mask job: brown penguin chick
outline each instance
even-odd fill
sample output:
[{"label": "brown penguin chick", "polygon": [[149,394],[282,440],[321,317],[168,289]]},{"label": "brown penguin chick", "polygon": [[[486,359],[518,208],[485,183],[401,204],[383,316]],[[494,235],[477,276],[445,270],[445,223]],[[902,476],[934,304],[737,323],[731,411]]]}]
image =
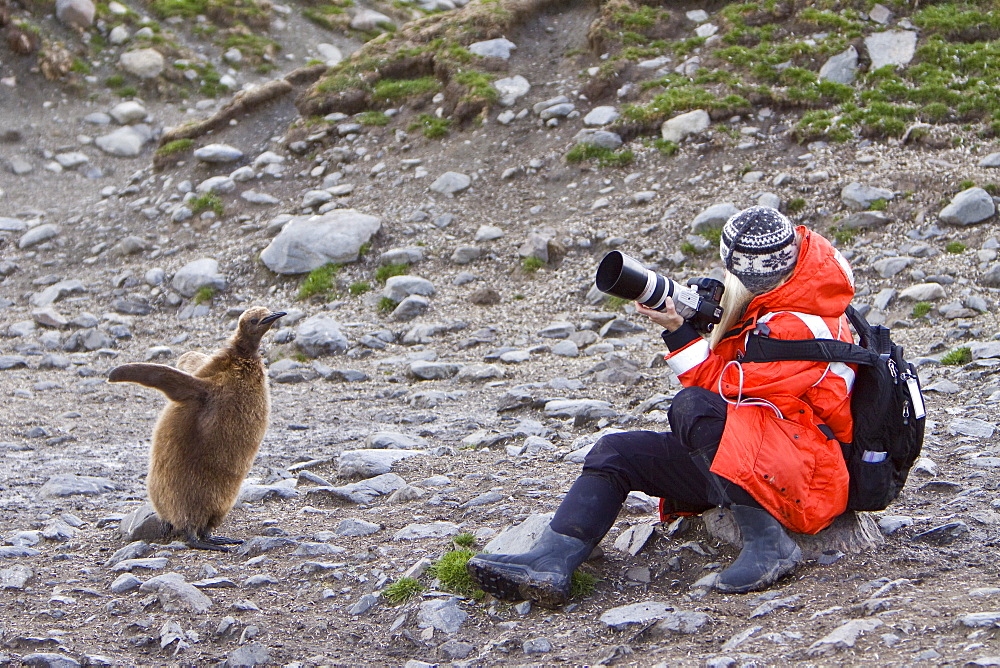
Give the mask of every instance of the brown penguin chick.
[{"label": "brown penguin chick", "polygon": [[268,426],[270,405],[267,377],[259,352],[260,339],[284,313],[271,311],[263,307],[252,307],[241,315],[237,329],[225,347],[211,356],[196,352],[186,352],[178,359],[177,368],[164,365],[140,363],[121,365],[109,373],[109,382],[134,382],[160,390],[169,398],[154,427],[147,486],[150,499],[158,515],[193,548],[229,551],[223,545],[243,542],[211,535],[235,503],[242,483],[248,473]]}]

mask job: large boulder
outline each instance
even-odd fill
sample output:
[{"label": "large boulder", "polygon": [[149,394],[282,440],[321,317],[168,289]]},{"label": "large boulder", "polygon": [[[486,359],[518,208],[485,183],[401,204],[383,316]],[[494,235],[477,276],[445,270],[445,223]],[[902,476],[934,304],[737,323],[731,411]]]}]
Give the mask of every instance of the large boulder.
[{"label": "large boulder", "polygon": [[345,263],[357,261],[361,247],[381,228],[381,218],[349,209],[344,209],[314,216],[294,216],[283,227],[281,231],[261,253],[260,258],[270,270],[280,274],[296,274],[305,273],[329,263]]}]

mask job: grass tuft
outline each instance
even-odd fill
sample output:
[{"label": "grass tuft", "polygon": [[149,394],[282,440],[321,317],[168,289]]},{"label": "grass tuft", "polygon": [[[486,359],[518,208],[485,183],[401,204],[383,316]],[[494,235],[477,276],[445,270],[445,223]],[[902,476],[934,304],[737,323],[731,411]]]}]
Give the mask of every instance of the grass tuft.
[{"label": "grass tuft", "polygon": [[476,543],[476,537],[470,532],[464,532],[457,535],[452,539],[453,543],[462,548],[469,549]]},{"label": "grass tuft", "polygon": [[522,270],[528,273],[533,273],[545,265],[545,261],[535,256],[529,256],[522,258],[521,263]]},{"label": "grass tuft", "polygon": [[430,567],[430,571],[441,583],[444,588],[450,591],[478,600],[484,597],[485,593],[474,584],[466,569],[466,564],[476,553],[469,549],[452,550],[442,556],[437,562]]},{"label": "grass tuft", "polygon": [[205,193],[191,199],[188,204],[195,215],[199,214],[205,211],[210,210],[214,212],[217,216],[221,216],[224,210],[224,208],[220,197],[214,193]]},{"label": "grass tuft", "polygon": [[916,303],[913,307],[910,315],[915,318],[921,318],[927,315],[931,311],[932,307],[931,303],[924,301]]},{"label": "grass tuft", "polygon": [[337,272],[341,268],[339,264],[331,263],[327,263],[311,271],[303,281],[298,292],[297,299],[303,301],[318,295],[324,295],[332,290]]},{"label": "grass tuft", "polygon": [[970,348],[966,347],[961,347],[950,351],[941,358],[941,363],[945,365],[960,366],[970,363],[972,359]]},{"label": "grass tuft", "polygon": [[621,167],[628,165],[634,160],[634,153],[627,149],[618,151],[588,143],[581,143],[575,145],[566,155],[567,162],[574,164],[587,160],[596,160],[597,164],[602,167],[608,166]]},{"label": "grass tuft", "polygon": [[381,593],[382,597],[394,605],[404,602],[424,589],[423,585],[416,579],[408,577],[403,577],[386,587]]},{"label": "grass tuft", "polygon": [[394,310],[399,303],[394,300],[384,295],[379,301],[377,305],[377,309],[379,312],[386,313],[390,312]]},{"label": "grass tuft", "polygon": [[189,150],[194,144],[194,140],[189,138],[184,138],[168,142],[156,150],[156,155],[164,157]]},{"label": "grass tuft", "polygon": [[349,287],[349,291],[350,295],[354,296],[358,296],[365,293],[370,291],[372,288],[370,284],[366,281],[357,281],[359,282],[352,283]]},{"label": "grass tuft", "polygon": [[203,286],[197,290],[193,298],[195,304],[201,304],[212,300],[217,293],[216,289],[210,286]]},{"label": "grass tuft", "polygon": [[952,241],[945,245],[945,251],[949,253],[956,254],[960,254],[966,250],[966,245],[959,241]]},{"label": "grass tuft", "polygon": [[413,130],[420,129],[425,137],[429,139],[439,138],[447,135],[451,123],[451,119],[440,118],[431,114],[424,113],[419,115],[416,120],[408,126],[408,130]]},{"label": "grass tuft", "polygon": [[375,278],[377,282],[384,284],[388,278],[395,276],[403,275],[407,274],[410,266],[406,263],[394,263],[380,266],[376,271]]},{"label": "grass tuft", "polygon": [[588,597],[593,594],[594,590],[599,579],[595,575],[579,570],[575,570],[571,577],[571,582],[570,597],[575,599]]}]

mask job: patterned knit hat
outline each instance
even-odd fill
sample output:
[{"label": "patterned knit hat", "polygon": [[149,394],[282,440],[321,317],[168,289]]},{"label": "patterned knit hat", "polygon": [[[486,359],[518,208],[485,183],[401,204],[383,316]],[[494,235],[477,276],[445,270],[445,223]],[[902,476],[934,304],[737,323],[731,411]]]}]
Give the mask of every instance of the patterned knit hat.
[{"label": "patterned knit hat", "polygon": [[752,206],[732,216],[723,227],[720,243],[720,255],[727,270],[736,276],[753,294],[761,294],[774,288],[795,266],[798,256],[794,227],[788,219],[775,209],[761,206]]}]

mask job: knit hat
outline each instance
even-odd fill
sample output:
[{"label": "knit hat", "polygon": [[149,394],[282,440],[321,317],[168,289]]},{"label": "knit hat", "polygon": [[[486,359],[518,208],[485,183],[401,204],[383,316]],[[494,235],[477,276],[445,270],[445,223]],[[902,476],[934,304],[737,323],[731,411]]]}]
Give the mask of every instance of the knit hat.
[{"label": "knit hat", "polygon": [[795,266],[798,256],[794,227],[788,219],[775,209],[761,206],[753,206],[734,215],[724,225],[720,242],[720,255],[727,270],[733,274],[753,293],[761,294],[775,287]]}]

